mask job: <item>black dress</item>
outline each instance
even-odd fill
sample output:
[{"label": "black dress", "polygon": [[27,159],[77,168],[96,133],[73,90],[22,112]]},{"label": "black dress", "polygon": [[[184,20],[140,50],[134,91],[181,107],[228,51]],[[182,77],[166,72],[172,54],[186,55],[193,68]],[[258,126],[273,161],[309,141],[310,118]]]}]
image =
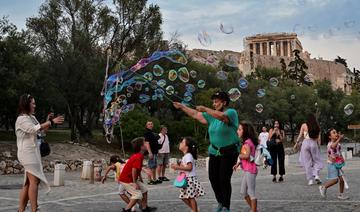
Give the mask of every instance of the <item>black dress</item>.
[{"label": "black dress", "polygon": [[[273,165],[271,167],[271,175],[277,175],[277,174],[281,175],[285,175],[285,156],[284,147],[282,142],[278,142],[280,143],[276,143],[272,146],[269,149],[273,161]],[[280,135],[278,135],[275,133],[274,132],[271,139],[280,139]],[[279,163],[279,173],[277,173],[277,163]]]}]

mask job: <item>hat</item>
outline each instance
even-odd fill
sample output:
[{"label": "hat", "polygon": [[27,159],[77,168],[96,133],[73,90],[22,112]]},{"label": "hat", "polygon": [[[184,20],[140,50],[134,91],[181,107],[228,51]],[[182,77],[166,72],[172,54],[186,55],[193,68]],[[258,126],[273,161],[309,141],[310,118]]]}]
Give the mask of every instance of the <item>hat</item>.
[{"label": "hat", "polygon": [[211,96],[211,98],[212,100],[217,99],[219,99],[226,102],[226,106],[229,104],[230,100],[230,99],[227,93],[225,92],[220,91],[222,92],[217,92]]}]

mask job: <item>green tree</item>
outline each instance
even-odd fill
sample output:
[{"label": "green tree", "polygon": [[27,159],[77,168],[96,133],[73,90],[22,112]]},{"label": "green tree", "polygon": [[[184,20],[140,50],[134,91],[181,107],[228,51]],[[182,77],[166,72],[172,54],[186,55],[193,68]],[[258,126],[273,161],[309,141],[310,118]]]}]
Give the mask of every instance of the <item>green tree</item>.
[{"label": "green tree", "polygon": [[339,56],[338,55],[336,59],[334,59],[334,62],[343,64],[346,68],[348,67],[347,64],[346,59],[343,58]]},{"label": "green tree", "polygon": [[107,6],[100,0],[51,0],[44,3],[40,8],[38,17],[28,18],[27,25],[36,45],[41,51],[44,58],[48,65],[48,70],[52,78],[49,83],[56,88],[65,100],[71,129],[71,140],[76,139],[76,131],[80,131],[80,137],[90,137],[93,125],[101,110],[102,97],[100,95],[104,73],[106,53],[105,49],[110,46],[112,55],[115,62],[125,60],[131,55],[139,56],[156,49],[157,42],[161,37],[160,25],[161,17],[158,6],[154,5],[146,6],[146,1],[137,1],[117,0],[113,1],[114,10]]},{"label": "green tree", "polygon": [[294,60],[289,63],[288,68],[288,69],[285,76],[283,77],[286,78],[291,79],[295,81],[300,85],[309,85],[312,83],[304,79],[304,78],[307,74],[305,70],[309,69],[308,68],[305,62],[300,56],[300,51],[296,49],[293,52],[295,56]]}]

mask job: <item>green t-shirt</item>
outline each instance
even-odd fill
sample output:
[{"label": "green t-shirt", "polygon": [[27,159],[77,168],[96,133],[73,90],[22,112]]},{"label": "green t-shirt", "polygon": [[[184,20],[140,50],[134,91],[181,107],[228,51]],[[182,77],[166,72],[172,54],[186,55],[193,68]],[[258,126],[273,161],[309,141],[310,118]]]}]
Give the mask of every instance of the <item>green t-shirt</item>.
[{"label": "green t-shirt", "polygon": [[214,155],[216,155],[217,151],[217,150],[212,147],[212,145],[217,146],[215,147],[219,148],[227,146],[234,144],[240,144],[240,140],[237,134],[237,129],[239,124],[238,115],[235,109],[228,109],[224,112],[227,117],[228,117],[229,121],[229,123],[227,124],[217,119],[205,112],[202,113],[208,124],[208,131],[210,140],[210,144],[211,144],[208,149],[209,154]]}]

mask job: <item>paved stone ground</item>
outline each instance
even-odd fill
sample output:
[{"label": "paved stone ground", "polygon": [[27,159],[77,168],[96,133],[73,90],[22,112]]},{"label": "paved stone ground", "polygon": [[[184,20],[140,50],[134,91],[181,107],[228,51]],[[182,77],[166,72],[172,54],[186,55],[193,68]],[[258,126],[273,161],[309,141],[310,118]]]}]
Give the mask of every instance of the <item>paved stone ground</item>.
[{"label": "paved stone ground", "polygon": [[[302,168],[298,166],[297,159],[297,154],[289,157],[289,165],[286,170],[285,182],[281,183],[271,183],[272,178],[269,174],[270,170],[260,170],[257,180],[257,191],[259,211],[329,211],[333,212],[354,211],[360,211],[360,158],[354,158],[348,161],[344,170],[346,174],[350,187],[346,194],[351,198],[345,201],[338,200],[336,196],[338,192],[338,186],[334,186],[328,190],[328,196],[325,200],[321,198],[318,190],[318,186],[307,186],[304,172]],[[89,211],[102,211],[107,212],[116,211],[120,211],[124,204],[116,194],[117,186],[115,182],[108,181],[104,184],[97,183],[92,185],[85,181],[79,180],[81,172],[74,172],[70,173],[66,173],[66,182],[64,187],[52,187],[50,194],[46,195],[41,191],[39,195],[39,201],[42,211],[56,212]],[[189,211],[185,206],[178,198],[178,190],[169,182],[161,185],[149,186],[149,205],[158,207],[158,211],[168,212],[169,211],[176,212]],[[0,211],[16,211],[19,191],[23,175],[11,175],[9,176],[0,176]],[[198,169],[198,177],[207,193],[204,197],[199,198],[198,202],[200,211],[211,211],[216,205],[215,197],[211,189],[205,169]],[[249,210],[239,193],[242,174],[238,172],[233,175],[232,184],[233,184],[232,207],[233,211],[249,211]],[[325,179],[327,171],[325,167],[320,176]],[[53,176],[47,175],[49,181],[52,182]],[[176,174],[169,174],[167,177],[174,178]]]}]

